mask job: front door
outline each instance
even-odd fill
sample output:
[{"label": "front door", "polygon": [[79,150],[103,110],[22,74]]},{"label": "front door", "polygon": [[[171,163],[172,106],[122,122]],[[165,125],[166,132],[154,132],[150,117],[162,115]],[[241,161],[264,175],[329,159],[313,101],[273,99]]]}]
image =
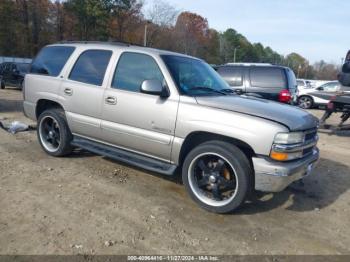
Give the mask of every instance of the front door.
[{"label": "front door", "polygon": [[144,94],[140,92],[142,81],[155,79],[159,80],[166,86],[166,81],[155,59],[149,55],[131,52],[124,52],[120,56],[111,84],[106,90],[104,95],[102,115],[102,133],[105,141],[126,149],[168,161],[170,160],[171,150],[175,129],[176,117],[179,100],[178,94],[172,94],[167,98],[162,98],[157,95]]}]

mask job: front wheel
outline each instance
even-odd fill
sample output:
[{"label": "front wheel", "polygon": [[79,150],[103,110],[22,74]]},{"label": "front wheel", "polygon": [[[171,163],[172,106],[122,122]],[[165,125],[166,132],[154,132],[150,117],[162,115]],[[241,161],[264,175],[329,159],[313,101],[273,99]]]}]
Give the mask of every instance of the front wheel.
[{"label": "front wheel", "polygon": [[312,108],[313,104],[313,99],[311,97],[307,96],[302,96],[298,98],[298,103],[299,107],[303,108],[304,109],[308,109]]},{"label": "front wheel", "polygon": [[218,141],[211,141],[200,145],[194,148],[186,157],[183,165],[182,174],[183,182],[192,199],[196,202],[203,208],[212,212],[219,213],[226,213],[231,212],[240,206],[245,200],[251,185],[252,169],[247,158],[241,150],[235,146],[229,143]]}]

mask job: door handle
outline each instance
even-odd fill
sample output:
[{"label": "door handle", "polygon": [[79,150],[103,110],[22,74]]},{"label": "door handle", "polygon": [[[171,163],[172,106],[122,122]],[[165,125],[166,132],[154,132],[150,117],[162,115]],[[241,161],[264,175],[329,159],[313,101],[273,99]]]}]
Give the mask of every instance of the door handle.
[{"label": "door handle", "polygon": [[70,88],[65,88],[64,91],[64,93],[70,96],[73,94],[73,90]]},{"label": "door handle", "polygon": [[115,105],[117,104],[117,99],[114,97],[109,96],[109,98],[108,96],[105,100],[106,104]]}]

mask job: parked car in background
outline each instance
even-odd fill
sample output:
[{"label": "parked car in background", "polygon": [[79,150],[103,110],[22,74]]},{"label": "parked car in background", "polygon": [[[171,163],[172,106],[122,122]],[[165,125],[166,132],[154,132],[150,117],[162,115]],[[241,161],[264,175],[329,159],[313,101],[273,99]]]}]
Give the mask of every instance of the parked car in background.
[{"label": "parked car in background", "polygon": [[217,71],[237,94],[243,94],[289,104],[296,101],[297,82],[294,73],[290,68],[286,67],[269,64],[255,63],[230,63],[216,67]]},{"label": "parked car in background", "polygon": [[5,62],[0,65],[0,83],[1,89],[3,89],[7,86],[11,86],[20,88],[21,90],[23,87],[23,83],[25,74],[29,71],[30,64],[28,63],[9,62]]},{"label": "parked car in background", "polygon": [[[232,93],[227,84],[210,66],[200,59],[167,51],[115,43],[69,43],[46,46],[34,60],[25,80],[23,104],[25,115],[38,122],[37,129],[39,143],[47,154],[58,157],[69,154],[75,146],[142,168],[167,175],[174,175],[176,170],[181,170],[183,183],[192,199],[205,209],[219,213],[231,212],[241,205],[253,190],[276,192],[283,190],[291,183],[310,174],[319,158],[317,128],[318,120],[309,113],[294,107],[261,99],[240,96]],[[283,74],[284,70],[269,72],[275,75]],[[269,71],[263,70],[255,80],[263,78],[261,74]]]},{"label": "parked car in background", "polygon": [[329,100],[329,94],[334,93],[340,90],[341,84],[337,81],[331,81],[329,82],[324,84],[318,87],[298,90],[298,104],[301,108],[308,109],[313,108],[311,107],[325,106],[328,104]]},{"label": "parked car in background", "polygon": [[302,79],[297,79],[297,86],[298,90],[309,89],[307,88],[312,88],[311,81]]}]

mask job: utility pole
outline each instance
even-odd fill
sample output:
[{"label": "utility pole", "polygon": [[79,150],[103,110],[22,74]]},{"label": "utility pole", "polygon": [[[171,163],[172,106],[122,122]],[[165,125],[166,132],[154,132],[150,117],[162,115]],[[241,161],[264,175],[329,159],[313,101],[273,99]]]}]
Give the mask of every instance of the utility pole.
[{"label": "utility pole", "polygon": [[239,47],[235,47],[234,50],[234,63],[236,63],[236,52],[238,48],[239,50]]},{"label": "utility pole", "polygon": [[297,78],[299,78],[300,68],[301,70],[301,65],[299,63],[297,74]]},{"label": "utility pole", "polygon": [[148,24],[152,23],[148,20],[147,20],[145,24],[144,33],[144,45],[146,48],[147,44],[147,36]]}]

